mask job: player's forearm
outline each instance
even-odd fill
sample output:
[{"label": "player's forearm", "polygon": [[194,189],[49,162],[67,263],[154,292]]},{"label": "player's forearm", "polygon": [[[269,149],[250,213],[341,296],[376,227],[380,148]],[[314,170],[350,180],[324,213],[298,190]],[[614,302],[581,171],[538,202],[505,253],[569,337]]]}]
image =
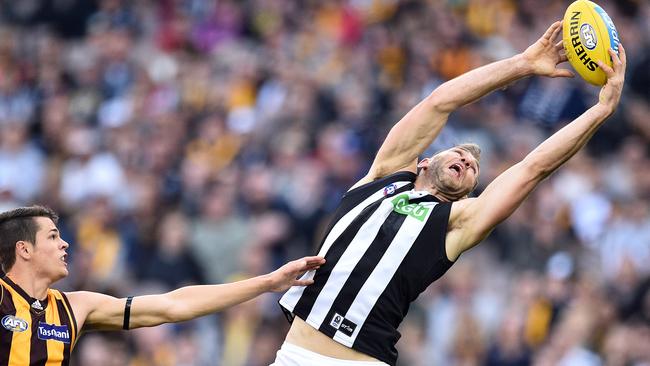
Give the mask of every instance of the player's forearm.
[{"label": "player's forearm", "polygon": [[468,72],[452,80],[445,82],[411,110],[392,128],[377,155],[370,172],[371,179],[385,176],[414,163],[438,135],[447,122],[448,116],[454,110],[514,81],[531,74],[531,70],[520,55],[486,65]]},{"label": "player's forearm", "polygon": [[252,299],[261,294],[271,290],[271,285],[267,275],[231,283],[214,285],[188,286],[169,292],[170,304],[173,304],[168,313],[169,321],[176,322],[187,320],[217,312]]},{"label": "player's forearm", "polygon": [[498,61],[473,70],[444,83],[432,93],[432,97],[438,110],[445,113],[450,113],[457,109],[478,99],[495,90],[502,88],[515,81],[528,76],[532,75],[532,68],[521,55],[517,55],[510,58]]},{"label": "player's forearm", "polygon": [[558,131],[541,144],[526,157],[523,162],[533,167],[534,172],[538,173],[540,179],[545,178],[557,169],[580,150],[584,146],[603,123],[613,112],[613,108],[601,104],[597,104],[586,111],[578,118]]}]

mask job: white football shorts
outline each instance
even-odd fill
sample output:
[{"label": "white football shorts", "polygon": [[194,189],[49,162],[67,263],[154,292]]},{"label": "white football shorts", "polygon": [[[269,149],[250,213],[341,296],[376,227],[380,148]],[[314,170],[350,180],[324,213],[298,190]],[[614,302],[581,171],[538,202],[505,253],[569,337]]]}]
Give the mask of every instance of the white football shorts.
[{"label": "white football shorts", "polygon": [[333,358],[321,355],[297,346],[286,342],[284,342],[281,348],[277,353],[275,362],[269,366],[303,366],[307,365],[312,366],[389,366],[385,363],[376,361],[352,361]]}]

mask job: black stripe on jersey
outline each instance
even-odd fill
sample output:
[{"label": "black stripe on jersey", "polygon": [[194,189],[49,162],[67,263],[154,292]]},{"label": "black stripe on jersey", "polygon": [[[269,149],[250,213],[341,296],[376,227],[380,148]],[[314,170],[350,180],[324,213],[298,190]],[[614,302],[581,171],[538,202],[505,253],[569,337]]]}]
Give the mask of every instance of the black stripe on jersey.
[{"label": "black stripe on jersey", "polygon": [[[62,297],[69,312],[71,319],[72,325],[71,323],[72,328],[73,326],[75,339],[71,341],[71,347],[73,347],[76,342],[76,341],[79,337],[79,331],[77,323],[73,309],[70,304],[65,293],[64,292],[60,292]],[[64,312],[65,313],[59,313],[61,317],[61,314],[68,314]]]},{"label": "black stripe on jersey", "polygon": [[[75,326],[68,323],[68,321],[72,322],[72,320],[67,317],[67,313],[64,304],[62,300],[56,299],[56,305],[58,309],[59,316],[60,322],[61,320],[61,325],[67,325],[71,328]],[[69,365],[70,348],[72,345],[72,340],[68,343],[64,343],[63,360],[61,366],[65,366]],[[70,332],[71,335],[74,332]]]},{"label": "black stripe on jersey", "polygon": [[361,212],[343,232],[332,245],[325,255],[326,262],[316,273],[313,279],[314,283],[306,288],[294,309],[294,313],[299,314],[309,314],[315,302],[317,297],[327,282],[330,274],[332,270],[347,248],[350,243],[363,225],[368,219],[378,208],[381,204],[382,200],[378,200],[367,207]]},{"label": "black stripe on jersey", "polygon": [[[389,364],[395,364],[398,354],[394,345],[401,337],[400,333],[396,330],[408,311],[410,304],[432,283],[443,275],[453,264],[447,257],[445,249],[445,242],[451,203],[441,203],[434,208],[429,220],[412,246],[403,263],[390,281],[370,312],[354,343],[353,348]],[[403,297],[408,296],[408,302],[394,307],[380,306]],[[415,271],[421,274],[418,281],[408,281],[407,278],[412,277]],[[393,331],[389,333],[386,327],[386,323],[390,324]],[[378,339],[377,334],[383,334],[386,339]],[[431,201],[435,200],[427,197],[421,201]],[[387,349],[387,344],[392,345]],[[426,262],[426,266],[420,265]]]},{"label": "black stripe on jersey", "polygon": [[[8,365],[12,342],[13,332],[5,331],[0,331],[0,350],[3,350],[0,353],[0,366],[6,366]],[[16,316],[16,309],[13,303],[12,297],[10,293],[6,290],[2,284],[0,284],[0,291],[2,291],[2,299],[0,302],[0,314],[3,314],[3,316],[10,315]]]},{"label": "black stripe on jersey", "polygon": [[352,271],[333,303],[333,304],[319,330],[330,337],[333,337],[337,330],[331,326],[329,320],[333,318],[334,313],[345,315],[370,274],[377,265],[392,242],[397,233],[408,216],[392,211],[383,223],[376,236],[360,260]]},{"label": "black stripe on jersey", "polygon": [[32,330],[30,344],[30,366],[45,366],[47,362],[48,358],[47,349],[47,341],[38,338],[38,334],[39,322],[45,322],[45,310],[40,314],[36,314],[32,311],[30,311],[31,319],[31,326]]},{"label": "black stripe on jersey", "polygon": [[[423,278],[423,291],[432,283],[441,277],[455,262],[448,259],[446,248],[446,236],[448,228],[448,224],[452,203],[440,203],[432,213],[433,219],[429,221],[416,241],[413,246],[416,250],[412,253],[417,255],[422,248],[427,248],[421,250],[427,250],[432,258],[435,258],[436,262],[432,261],[425,278]],[[440,245],[432,246],[432,243],[440,243]],[[411,301],[415,300],[414,297]]]}]

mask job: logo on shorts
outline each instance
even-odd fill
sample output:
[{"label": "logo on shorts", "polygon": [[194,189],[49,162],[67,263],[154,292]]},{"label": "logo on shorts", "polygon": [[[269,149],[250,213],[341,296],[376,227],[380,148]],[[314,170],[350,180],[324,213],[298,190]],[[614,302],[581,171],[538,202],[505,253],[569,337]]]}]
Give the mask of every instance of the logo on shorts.
[{"label": "logo on shorts", "polygon": [[387,185],[388,186],[384,187],[383,192],[384,196],[388,196],[394,194],[396,191],[396,184],[392,183],[393,184]]},{"label": "logo on shorts", "polygon": [[583,23],[580,28],[580,37],[582,42],[588,50],[593,50],[597,44],[597,38],[596,33],[593,27],[587,23]]},{"label": "logo on shorts", "polygon": [[70,333],[66,325],[58,325],[39,322],[38,331],[38,339],[45,340],[53,340],[61,342],[68,344],[70,343]]},{"label": "logo on shorts", "polygon": [[28,329],[29,324],[24,320],[15,316],[11,315],[7,315],[2,318],[1,323],[4,328],[10,331],[15,332],[22,332]]},{"label": "logo on shorts", "polygon": [[355,330],[357,326],[355,323],[347,319],[341,315],[337,313],[335,313],[331,320],[330,325],[337,330],[350,337],[351,337]]}]

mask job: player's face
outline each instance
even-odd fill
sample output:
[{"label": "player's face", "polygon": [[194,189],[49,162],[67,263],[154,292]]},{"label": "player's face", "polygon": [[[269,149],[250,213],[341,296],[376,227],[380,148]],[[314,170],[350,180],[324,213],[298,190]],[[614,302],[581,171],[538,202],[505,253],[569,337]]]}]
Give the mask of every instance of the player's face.
[{"label": "player's face", "polygon": [[479,171],[479,166],[477,161],[472,154],[465,150],[458,148],[453,148],[439,153],[428,159],[428,168],[426,174],[432,186],[442,193],[454,200],[458,200],[467,196],[474,188],[478,179]]},{"label": "player's face", "polygon": [[36,242],[34,246],[33,259],[33,263],[38,273],[38,277],[44,277],[49,278],[54,282],[68,275],[66,250],[69,244],[60,237],[60,233],[51,219],[44,217],[35,218],[39,228],[36,234]]}]

